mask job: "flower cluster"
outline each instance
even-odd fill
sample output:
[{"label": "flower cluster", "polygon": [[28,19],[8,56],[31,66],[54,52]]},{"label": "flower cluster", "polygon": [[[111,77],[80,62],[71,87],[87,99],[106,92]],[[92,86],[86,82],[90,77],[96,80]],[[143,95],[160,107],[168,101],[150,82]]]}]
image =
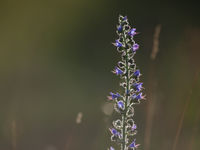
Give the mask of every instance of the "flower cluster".
[{"label": "flower cluster", "polygon": [[[113,44],[117,49],[117,50],[121,55],[122,60],[118,62],[117,66],[116,66],[112,72],[121,78],[122,82],[119,84],[124,88],[124,93],[122,94],[110,92],[108,99],[109,101],[114,102],[115,111],[119,113],[121,117],[120,119],[113,121],[113,126],[110,130],[111,134],[111,140],[116,142],[121,146],[121,150],[134,150],[140,145],[136,143],[136,139],[133,139],[133,137],[137,132],[137,127],[133,119],[134,113],[134,108],[135,104],[139,104],[141,100],[145,99],[145,96],[142,94],[143,84],[138,80],[141,75],[140,71],[137,68],[133,58],[139,48],[139,46],[133,39],[136,34],[137,36],[136,28],[131,28],[129,24],[128,20],[126,16],[124,17],[120,15],[119,18],[119,23],[117,27],[117,33],[119,37]],[[110,147],[109,150],[116,150],[112,147]]]}]

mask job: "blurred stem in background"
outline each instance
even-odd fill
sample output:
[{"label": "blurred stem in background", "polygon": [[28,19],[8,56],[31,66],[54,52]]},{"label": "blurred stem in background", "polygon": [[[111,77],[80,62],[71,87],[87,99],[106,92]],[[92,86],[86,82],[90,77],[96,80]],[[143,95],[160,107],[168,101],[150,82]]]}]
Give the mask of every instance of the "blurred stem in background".
[{"label": "blurred stem in background", "polygon": [[150,149],[150,145],[151,141],[150,142],[151,136],[152,127],[153,123],[154,115],[154,111],[156,107],[156,99],[155,94],[156,96],[155,90],[156,92],[156,87],[155,87],[157,83],[155,76],[155,65],[154,61],[156,58],[157,54],[159,50],[159,38],[161,29],[161,25],[159,24],[155,27],[155,31],[153,39],[153,45],[152,52],[150,56],[151,60],[149,67],[149,77],[148,82],[149,80],[148,86],[149,88],[147,94],[148,94],[148,98],[149,100],[147,102],[146,126],[145,132],[144,147],[145,150],[149,150]]},{"label": "blurred stem in background", "polygon": [[17,128],[16,124],[16,120],[13,120],[11,123],[11,138],[12,150],[17,150],[17,129],[15,128]]},{"label": "blurred stem in background", "polygon": [[199,73],[197,72],[196,72],[193,82],[192,86],[187,98],[186,99],[185,105],[183,109],[183,112],[182,113],[179,121],[177,130],[175,138],[173,145],[173,146],[172,150],[176,150],[176,149],[180,135],[182,128],[185,115],[185,114],[188,109],[189,104],[191,99],[191,97],[193,93],[193,91],[198,80]]}]

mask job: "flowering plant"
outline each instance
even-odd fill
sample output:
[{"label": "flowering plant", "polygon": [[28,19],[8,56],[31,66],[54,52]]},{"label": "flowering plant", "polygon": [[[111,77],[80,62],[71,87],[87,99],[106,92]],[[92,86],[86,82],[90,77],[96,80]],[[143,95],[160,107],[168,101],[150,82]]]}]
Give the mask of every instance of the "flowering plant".
[{"label": "flowering plant", "polygon": [[[136,129],[137,127],[133,119],[134,113],[134,108],[135,104],[139,104],[141,100],[146,98],[141,91],[143,88],[143,83],[139,82],[139,77],[141,76],[140,72],[137,68],[133,58],[139,48],[139,46],[133,39],[137,33],[135,28],[130,28],[128,20],[126,16],[124,17],[120,15],[119,18],[119,23],[117,26],[117,33],[119,37],[113,44],[117,49],[117,50],[121,55],[122,60],[118,62],[118,64],[112,72],[121,78],[122,82],[120,84],[124,89],[124,93],[122,94],[110,92],[108,99],[109,101],[114,102],[114,110],[120,114],[121,118],[113,121],[113,126],[110,130],[111,134],[111,140],[121,145],[121,150],[134,150],[140,145],[136,143],[136,139],[131,138],[137,133]],[[109,150],[114,150],[114,148],[110,146]]]}]

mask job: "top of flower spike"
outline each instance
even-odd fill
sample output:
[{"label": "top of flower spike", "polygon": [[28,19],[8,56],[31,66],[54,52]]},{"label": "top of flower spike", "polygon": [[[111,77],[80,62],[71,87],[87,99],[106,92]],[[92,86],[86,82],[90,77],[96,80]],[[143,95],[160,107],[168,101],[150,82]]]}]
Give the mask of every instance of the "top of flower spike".
[{"label": "top of flower spike", "polygon": [[129,36],[132,37],[133,37],[137,34],[139,33],[137,31],[136,33],[136,28],[132,28],[131,30],[131,26],[130,28],[129,23],[126,15],[124,18],[122,15],[119,15],[119,25],[117,27],[117,32],[118,34],[122,33],[123,28],[125,32],[128,33]]},{"label": "top of flower spike", "polygon": [[131,28],[131,26],[129,24],[128,20],[126,16],[124,17],[120,15],[119,18],[119,25],[117,27],[117,34],[119,35],[119,39],[116,40],[116,41],[112,44],[118,48],[116,49],[120,52],[123,52],[124,49],[131,49],[134,54],[139,48],[139,46],[133,39],[133,37],[137,34],[139,33],[136,32],[136,28]]},{"label": "top of flower spike", "polygon": [[125,16],[119,15],[119,22],[126,21],[127,21],[127,16]]}]

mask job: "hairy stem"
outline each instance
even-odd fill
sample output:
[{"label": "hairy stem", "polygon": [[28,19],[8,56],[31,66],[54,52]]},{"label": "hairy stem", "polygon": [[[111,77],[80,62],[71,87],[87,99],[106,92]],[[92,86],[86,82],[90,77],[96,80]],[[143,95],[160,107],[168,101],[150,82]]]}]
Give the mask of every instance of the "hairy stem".
[{"label": "hairy stem", "polygon": [[[121,146],[122,150],[125,150],[126,146],[126,118],[127,120],[126,116],[127,110],[127,106],[129,95],[128,97],[129,85],[129,73],[128,58],[128,53],[126,49],[125,51],[126,55],[125,58],[127,59],[125,59],[126,75],[126,81],[125,96],[126,94],[125,99],[125,107],[124,114],[122,116],[123,127],[122,132],[123,139],[122,148]],[[124,38],[125,40],[125,36],[124,34]],[[126,46],[126,43],[125,44]]]}]

